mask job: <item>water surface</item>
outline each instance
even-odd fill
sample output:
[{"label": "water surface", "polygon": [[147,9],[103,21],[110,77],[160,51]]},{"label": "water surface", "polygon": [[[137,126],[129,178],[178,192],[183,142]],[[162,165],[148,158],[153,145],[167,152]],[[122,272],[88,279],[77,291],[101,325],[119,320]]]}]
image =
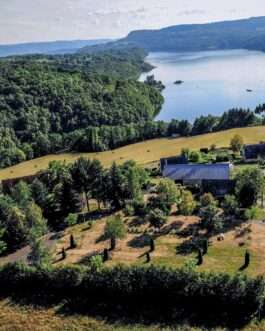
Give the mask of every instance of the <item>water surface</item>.
[{"label": "water surface", "polygon": [[[152,53],[148,56],[147,61],[156,67],[151,73],[143,74],[140,79],[144,80],[147,75],[154,74],[156,79],[162,81],[166,87],[163,93],[165,100],[164,106],[157,118],[159,120],[170,121],[172,118],[193,120],[200,115],[219,115],[230,108],[239,107],[254,109],[260,103],[265,103],[265,53],[253,51],[239,50],[231,51],[216,51],[189,53]],[[181,80],[185,82],[180,85],[173,84],[177,80]],[[249,93],[247,90],[253,90]]]}]

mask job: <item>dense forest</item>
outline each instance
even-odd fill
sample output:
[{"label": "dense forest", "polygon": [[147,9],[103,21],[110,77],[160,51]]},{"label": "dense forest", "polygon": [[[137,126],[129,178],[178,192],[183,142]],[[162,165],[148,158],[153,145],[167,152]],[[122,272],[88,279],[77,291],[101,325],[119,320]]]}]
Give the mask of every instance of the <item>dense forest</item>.
[{"label": "dense forest", "polygon": [[[83,135],[78,130],[103,126],[119,127],[126,124],[150,122],[160,110],[163,99],[158,89],[149,84],[139,83],[136,79],[141,72],[150,68],[144,61],[145,54],[142,50],[131,49],[127,51],[117,51],[99,54],[56,56],[44,56],[38,55],[32,56],[7,58],[0,61],[0,111],[1,115],[0,130],[1,141],[0,146],[1,155],[0,166],[4,167],[28,159],[52,152],[58,152],[66,147],[70,147]],[[109,148],[108,144],[100,148],[104,149]],[[87,145],[86,150],[94,150]]]}]

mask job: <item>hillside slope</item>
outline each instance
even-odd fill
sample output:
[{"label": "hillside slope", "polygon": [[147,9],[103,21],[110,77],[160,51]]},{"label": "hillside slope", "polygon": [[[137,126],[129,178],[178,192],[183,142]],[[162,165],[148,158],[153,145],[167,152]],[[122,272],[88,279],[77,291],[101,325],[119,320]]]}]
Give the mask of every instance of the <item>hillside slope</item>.
[{"label": "hillside slope", "polygon": [[0,45],[0,57],[15,55],[36,54],[61,54],[74,53],[79,49],[86,46],[98,45],[102,43],[110,41],[106,39],[98,39],[96,40],[77,40],[61,41],[41,42],[37,42],[16,44],[4,45]]},{"label": "hillside slope", "polygon": [[182,148],[189,148],[192,150],[199,150],[200,148],[209,147],[214,144],[218,147],[222,147],[229,146],[231,138],[236,134],[242,135],[245,143],[257,143],[264,140],[265,133],[265,129],[264,125],[259,127],[251,127],[234,129],[208,134],[184,138],[169,138],[155,139],[126,146],[112,151],[108,151],[100,153],[67,153],[55,155],[50,155],[21,163],[15,166],[0,170],[0,180],[20,177],[32,175],[43,169],[46,169],[49,163],[54,160],[70,162],[73,162],[81,156],[98,159],[102,162],[104,166],[109,166],[113,162],[121,163],[133,159],[139,164],[148,164],[159,160],[160,158],[172,156],[178,154]]},{"label": "hillside slope", "polygon": [[158,30],[145,30],[133,31],[125,38],[118,41],[118,43],[123,44],[131,43],[153,52],[161,51],[166,52],[202,51],[209,50],[244,49],[265,50],[264,44],[265,36],[265,17],[257,17],[253,18],[231,21],[218,22],[214,23],[202,24],[178,25],[165,28]]}]

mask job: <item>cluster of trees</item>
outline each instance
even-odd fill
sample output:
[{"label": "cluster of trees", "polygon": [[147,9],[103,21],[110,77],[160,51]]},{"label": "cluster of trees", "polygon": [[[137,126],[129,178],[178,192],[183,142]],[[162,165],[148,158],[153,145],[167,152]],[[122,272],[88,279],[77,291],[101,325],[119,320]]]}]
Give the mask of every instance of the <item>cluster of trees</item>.
[{"label": "cluster of trees", "polygon": [[[163,320],[175,322],[181,319],[186,320],[210,322],[232,327],[233,330],[254,317],[264,317],[264,279],[260,277],[255,280],[239,274],[233,276],[225,274],[198,273],[191,270],[177,270],[154,267],[120,267],[99,270],[95,267],[92,273],[91,268],[73,267],[37,269],[23,265],[6,265],[0,269],[0,278],[1,296],[7,296],[14,295],[18,297],[28,298],[32,300],[41,297],[43,302],[46,298],[50,302],[68,302],[72,308],[77,307],[88,310],[91,308],[99,314],[104,313],[118,313],[122,317],[135,316],[161,322]],[[95,258],[93,262],[97,262]]]},{"label": "cluster of trees", "polygon": [[[141,72],[140,65],[144,63],[144,55],[133,51],[125,54],[72,55],[64,56],[37,56],[10,58],[0,61],[0,112],[1,116],[0,131],[0,167],[5,167],[31,158],[72,147],[81,137],[85,136],[83,143],[89,144],[89,140],[92,139],[92,145],[85,146],[87,150],[93,151],[96,145],[98,150],[107,149],[115,145],[115,136],[120,126],[151,121],[159,111],[163,102],[163,98],[157,88],[137,81],[134,74],[127,71],[129,65],[139,74]],[[105,129],[100,131],[99,137],[102,138],[100,144],[93,144],[93,127],[96,133],[102,125]],[[118,76],[115,70],[121,70]],[[125,142],[124,132],[121,138]],[[105,66],[110,69],[105,71]],[[81,131],[88,128],[86,132]]]},{"label": "cluster of trees", "polygon": [[196,207],[196,202],[191,192],[185,188],[179,185],[176,185],[175,182],[169,179],[162,179],[159,183],[156,188],[156,194],[149,199],[147,206],[147,218],[150,222],[151,225],[158,228],[164,225],[167,221],[167,219],[171,212],[173,206],[176,206],[177,210],[179,214],[187,216],[192,214]]},{"label": "cluster of trees", "polygon": [[201,198],[200,203],[199,215],[200,215],[202,227],[206,229],[211,233],[221,232],[226,225],[226,221],[230,222],[231,218],[237,217],[243,219],[249,220],[250,219],[254,219],[259,216],[260,209],[256,206],[260,198],[262,203],[265,182],[263,172],[258,168],[246,168],[246,169],[238,173],[235,178],[236,182],[234,194],[226,195],[221,203],[220,203],[209,193],[204,194]]},{"label": "cluster of trees", "polygon": [[[111,149],[125,145],[148,139],[171,136],[173,135],[188,136],[208,133],[238,127],[257,125],[262,123],[260,118],[255,116],[250,110],[233,109],[223,114],[221,117],[214,117],[211,115],[198,117],[193,124],[190,123],[186,120],[179,121],[174,119],[169,123],[161,121],[148,121],[140,123],[133,123],[125,125],[115,126],[90,127],[85,130],[75,131],[75,137],[76,141],[72,148],[80,152],[101,151]],[[159,85],[159,81],[155,83]]]},{"label": "cluster of trees", "polygon": [[83,209],[85,204],[90,210],[89,199],[96,199],[100,208],[102,204],[112,209],[119,209],[124,207],[129,200],[142,201],[143,197],[143,190],[148,184],[149,179],[148,174],[145,170],[137,166],[133,161],[127,162],[120,166],[113,164],[110,169],[104,169],[99,161],[81,158],[71,165],[59,162],[51,162],[47,170],[43,172],[29,184],[22,181],[13,186],[4,187],[3,192],[0,197],[0,247],[4,250],[11,251],[27,243],[30,243],[32,239],[38,238],[47,231],[47,226],[57,230],[70,225],[74,225],[77,221],[77,217],[73,214],[79,213]]}]

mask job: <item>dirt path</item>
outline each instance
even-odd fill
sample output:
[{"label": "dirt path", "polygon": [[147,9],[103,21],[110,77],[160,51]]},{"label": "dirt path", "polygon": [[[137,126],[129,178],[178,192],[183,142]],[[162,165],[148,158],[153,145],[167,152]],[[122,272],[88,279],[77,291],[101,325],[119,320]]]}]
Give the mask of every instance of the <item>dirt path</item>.
[{"label": "dirt path", "polygon": [[[27,260],[28,255],[30,252],[30,246],[28,245],[24,247],[11,254],[8,255],[0,258],[0,265],[2,265],[8,263],[12,263],[20,261],[22,261],[26,262]],[[44,246],[50,250],[52,250],[55,246],[58,239],[57,238],[55,233],[49,233],[42,238],[42,239]]]}]

